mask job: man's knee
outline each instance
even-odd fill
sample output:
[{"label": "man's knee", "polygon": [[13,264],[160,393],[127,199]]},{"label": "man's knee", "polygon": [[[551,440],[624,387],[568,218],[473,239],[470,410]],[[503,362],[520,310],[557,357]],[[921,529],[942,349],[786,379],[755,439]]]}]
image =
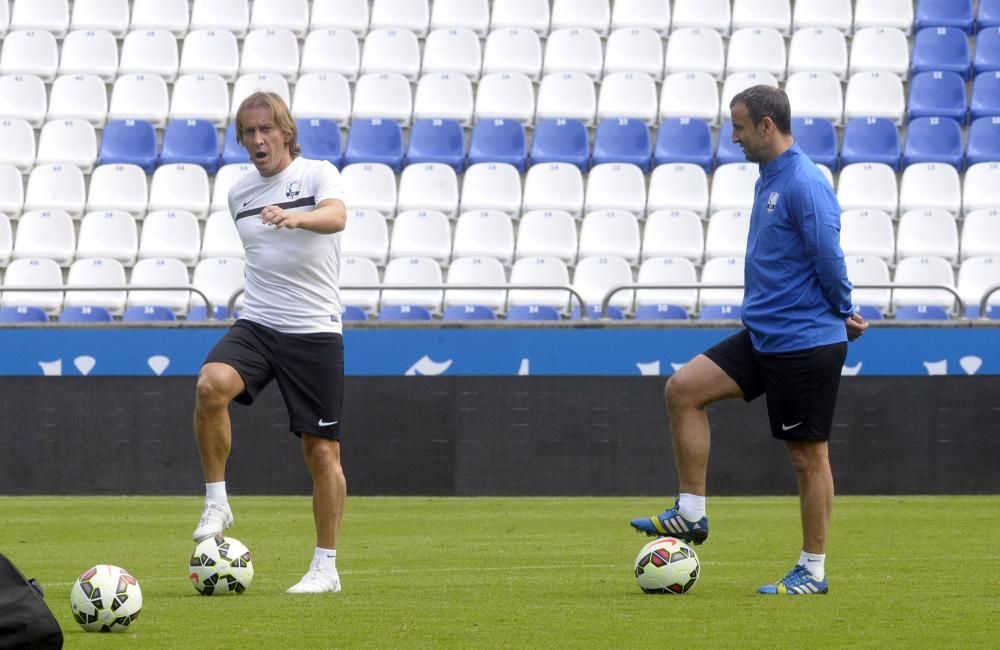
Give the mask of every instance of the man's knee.
[{"label": "man's knee", "polygon": [[700,408],[704,404],[701,404],[697,394],[695,381],[694,383],[687,373],[682,372],[678,372],[669,377],[666,383],[665,390],[665,394],[668,405],[671,409],[690,407]]},{"label": "man's knee", "polygon": [[315,471],[323,472],[332,471],[338,471],[340,467],[340,446],[338,441],[322,438],[308,434],[304,434],[307,438],[305,452],[306,460],[310,467]]},{"label": "man's knee", "polygon": [[802,441],[800,442],[792,442],[787,445],[790,462],[797,473],[810,473],[820,471],[825,471],[828,466],[828,447],[826,441]]},{"label": "man's knee", "polygon": [[196,385],[197,400],[199,407],[217,408],[227,406],[230,401],[243,390],[242,381],[234,369],[223,364],[207,364],[200,369]]}]

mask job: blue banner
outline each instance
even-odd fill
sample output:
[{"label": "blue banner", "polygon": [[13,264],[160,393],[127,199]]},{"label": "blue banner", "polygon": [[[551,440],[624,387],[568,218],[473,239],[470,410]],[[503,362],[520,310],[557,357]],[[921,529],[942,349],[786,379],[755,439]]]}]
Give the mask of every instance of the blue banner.
[{"label": "blue banner", "polygon": [[[720,328],[565,327],[349,328],[345,333],[346,374],[360,376],[441,375],[473,376],[558,375],[622,376],[669,375],[703,350],[737,330]],[[225,328],[58,328],[0,328],[0,376],[76,375],[105,376],[195,376],[208,351],[223,334]],[[1000,375],[1000,327],[962,327],[882,327],[870,329],[864,337],[850,346],[844,375]]]}]

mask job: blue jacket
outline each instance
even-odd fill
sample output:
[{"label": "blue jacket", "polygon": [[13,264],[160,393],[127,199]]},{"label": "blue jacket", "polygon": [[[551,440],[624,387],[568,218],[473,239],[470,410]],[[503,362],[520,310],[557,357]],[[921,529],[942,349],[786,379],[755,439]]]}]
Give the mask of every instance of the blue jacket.
[{"label": "blue jacket", "polygon": [[748,328],[755,349],[765,354],[800,350],[847,340],[845,321],[854,311],[851,302],[852,285],[848,279],[840,239],[840,208],[832,188],[817,167],[794,143],[791,148],[767,164],[761,165],[752,208],[745,265],[745,290],[742,312],[743,323]]}]

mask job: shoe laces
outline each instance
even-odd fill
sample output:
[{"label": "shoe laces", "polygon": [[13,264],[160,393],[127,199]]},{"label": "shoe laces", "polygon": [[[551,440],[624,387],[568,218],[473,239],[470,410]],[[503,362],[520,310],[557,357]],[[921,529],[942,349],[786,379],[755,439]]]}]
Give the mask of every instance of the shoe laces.
[{"label": "shoe laces", "polygon": [[812,575],[807,568],[801,565],[796,565],[781,582],[788,586],[800,586],[809,582],[813,581]]}]

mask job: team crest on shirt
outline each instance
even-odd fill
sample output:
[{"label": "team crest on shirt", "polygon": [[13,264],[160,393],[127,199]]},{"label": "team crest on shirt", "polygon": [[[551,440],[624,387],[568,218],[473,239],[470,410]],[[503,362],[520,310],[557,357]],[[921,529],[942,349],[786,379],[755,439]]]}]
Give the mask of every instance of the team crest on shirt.
[{"label": "team crest on shirt", "polygon": [[771,192],[768,198],[767,207],[768,212],[771,213],[773,212],[776,206],[780,193],[778,192]]},{"label": "team crest on shirt", "polygon": [[289,181],[286,186],[286,198],[291,199],[297,198],[300,193],[302,182],[299,180],[295,180],[293,181]]}]

